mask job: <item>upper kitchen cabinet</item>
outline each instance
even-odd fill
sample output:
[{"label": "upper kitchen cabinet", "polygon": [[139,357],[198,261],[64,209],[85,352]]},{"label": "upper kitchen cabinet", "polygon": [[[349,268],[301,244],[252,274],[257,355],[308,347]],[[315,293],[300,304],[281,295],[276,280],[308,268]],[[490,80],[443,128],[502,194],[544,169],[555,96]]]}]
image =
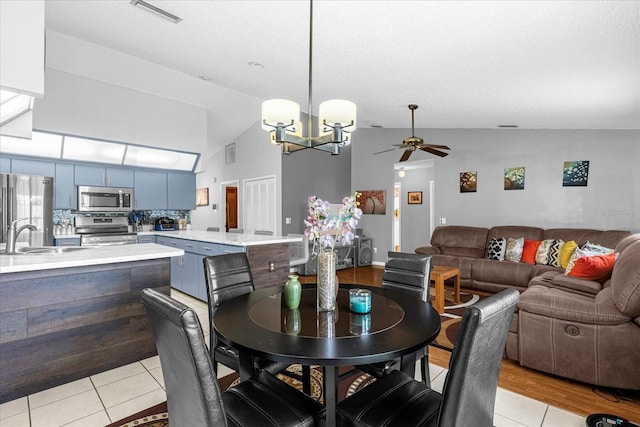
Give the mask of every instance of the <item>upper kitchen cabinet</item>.
[{"label": "upper kitchen cabinet", "polygon": [[74,165],[65,163],[56,163],[55,166],[54,193],[54,209],[77,209],[77,191],[74,182]]},{"label": "upper kitchen cabinet", "polygon": [[0,173],[11,173],[11,159],[6,157],[0,157]]},{"label": "upper kitchen cabinet", "polygon": [[168,172],[167,177],[167,181],[168,209],[183,210],[194,210],[196,207],[196,179],[195,174],[191,173]]},{"label": "upper kitchen cabinet", "polygon": [[134,173],[134,209],[139,210],[162,209],[167,209],[167,172],[143,171],[136,170]]},{"label": "upper kitchen cabinet", "polygon": [[116,187],[127,187],[132,188],[134,185],[134,174],[133,169],[125,168],[104,167],[89,165],[76,165],[75,170],[75,185],[103,186]]},{"label": "upper kitchen cabinet", "polygon": [[20,174],[55,177],[55,164],[52,162],[37,160],[32,160],[13,158],[11,161],[11,173]]}]

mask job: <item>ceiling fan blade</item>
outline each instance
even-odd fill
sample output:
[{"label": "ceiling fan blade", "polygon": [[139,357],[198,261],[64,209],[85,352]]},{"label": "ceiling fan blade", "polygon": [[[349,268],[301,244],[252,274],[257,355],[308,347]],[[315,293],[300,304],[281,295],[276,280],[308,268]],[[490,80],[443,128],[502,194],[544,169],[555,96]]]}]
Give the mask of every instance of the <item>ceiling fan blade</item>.
[{"label": "ceiling fan blade", "polygon": [[442,145],[429,144],[425,144],[425,146],[427,146],[431,148],[438,149],[444,149],[449,150],[450,148],[448,146]]},{"label": "ceiling fan blade", "polygon": [[408,160],[413,151],[414,150],[407,150],[406,149],[399,161],[402,162]]},{"label": "ceiling fan blade", "polygon": [[379,154],[395,150],[398,148],[392,148],[390,149],[389,149],[373,153],[371,154]]},{"label": "ceiling fan blade", "polygon": [[438,156],[440,157],[444,157],[448,155],[448,153],[442,152],[425,146],[420,148],[422,150]]}]

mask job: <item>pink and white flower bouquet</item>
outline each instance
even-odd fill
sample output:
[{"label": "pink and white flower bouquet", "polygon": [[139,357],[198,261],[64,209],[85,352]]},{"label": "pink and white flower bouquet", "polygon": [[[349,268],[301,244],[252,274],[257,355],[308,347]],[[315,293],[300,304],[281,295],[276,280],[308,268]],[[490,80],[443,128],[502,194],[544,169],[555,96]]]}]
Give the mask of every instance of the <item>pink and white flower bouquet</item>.
[{"label": "pink and white flower bouquet", "polygon": [[308,197],[309,216],[304,222],[306,227],[304,233],[307,238],[314,242],[313,249],[314,255],[319,252],[334,251],[335,244],[346,245],[351,245],[355,237],[354,231],[362,215],[362,210],[358,207],[359,203],[357,199],[361,194],[355,191],[352,195],[344,197],[336,215],[330,215],[330,203],[315,196]]}]

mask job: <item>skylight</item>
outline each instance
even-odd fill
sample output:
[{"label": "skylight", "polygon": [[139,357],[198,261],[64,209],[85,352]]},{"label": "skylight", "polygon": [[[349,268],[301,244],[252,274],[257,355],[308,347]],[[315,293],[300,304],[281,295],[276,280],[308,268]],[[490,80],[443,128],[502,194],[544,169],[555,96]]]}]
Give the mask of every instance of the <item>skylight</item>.
[{"label": "skylight", "polygon": [[155,148],[104,140],[37,131],[33,131],[31,140],[4,135],[0,136],[0,148],[3,153],[24,155],[76,161],[82,161],[130,166],[164,169],[193,171],[199,157],[199,153],[186,152],[167,149]]}]

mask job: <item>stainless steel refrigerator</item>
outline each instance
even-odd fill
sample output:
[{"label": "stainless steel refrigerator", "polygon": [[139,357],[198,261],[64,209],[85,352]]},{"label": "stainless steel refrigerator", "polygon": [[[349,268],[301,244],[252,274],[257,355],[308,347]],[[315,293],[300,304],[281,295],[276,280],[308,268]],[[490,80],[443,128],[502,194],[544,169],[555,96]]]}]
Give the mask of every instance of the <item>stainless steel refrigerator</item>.
[{"label": "stainless steel refrigerator", "polygon": [[1,198],[0,211],[2,234],[0,243],[4,246],[7,242],[9,228],[14,220],[20,220],[17,224],[17,228],[27,224],[35,225],[36,230],[24,229],[18,237],[17,242],[27,243],[31,246],[47,246],[53,244],[53,178],[49,177],[15,174],[0,174]]}]

